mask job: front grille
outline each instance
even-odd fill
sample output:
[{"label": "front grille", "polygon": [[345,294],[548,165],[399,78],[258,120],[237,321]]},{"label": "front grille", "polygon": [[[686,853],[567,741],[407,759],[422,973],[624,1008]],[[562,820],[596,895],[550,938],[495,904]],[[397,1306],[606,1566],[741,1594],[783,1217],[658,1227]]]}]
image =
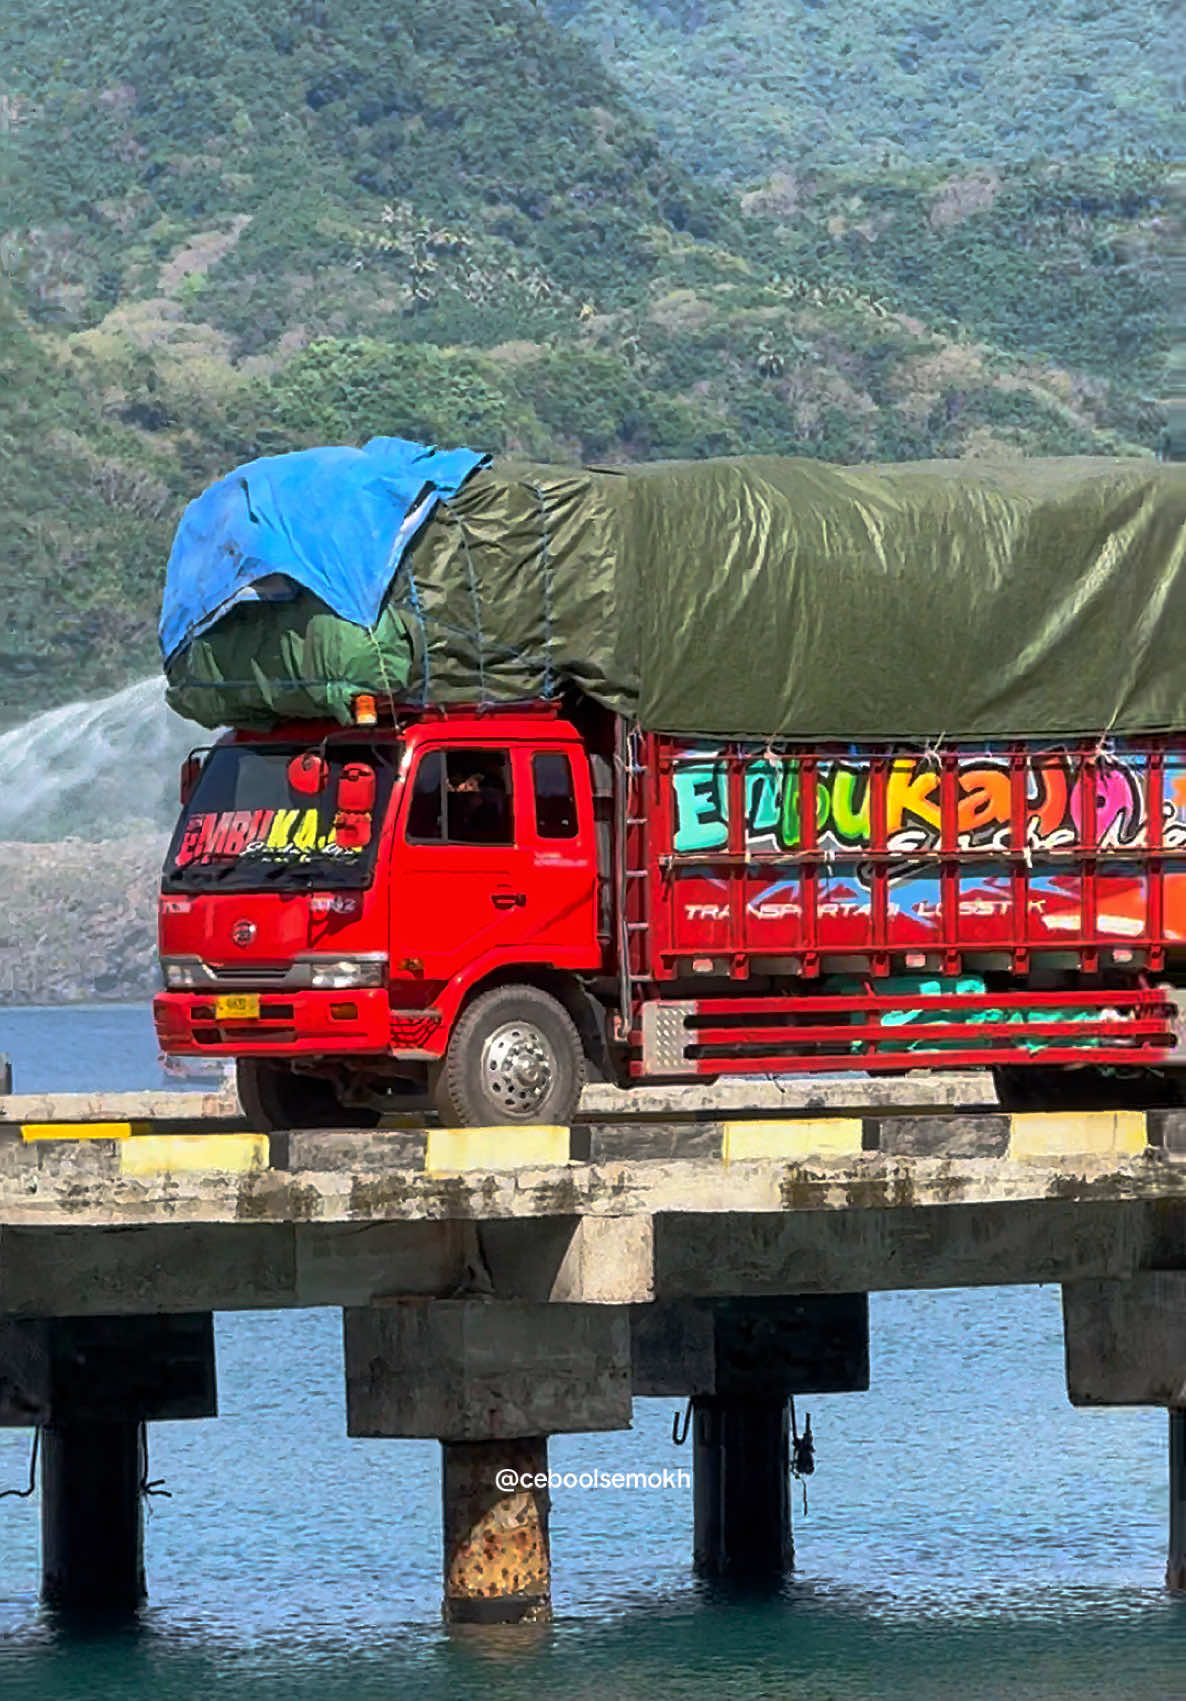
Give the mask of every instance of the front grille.
[{"label": "front grille", "polygon": [[262,982],[283,983],[292,971],[292,963],[276,965],[257,964],[237,965],[217,965],[205,964],[206,971],[213,982],[234,984]]},{"label": "front grille", "polygon": [[261,1021],[250,1025],[239,1024],[234,1027],[196,1026],[192,1030],[194,1042],[199,1045],[207,1046],[269,1043],[291,1045],[296,1043],[297,1036],[294,1027]]}]

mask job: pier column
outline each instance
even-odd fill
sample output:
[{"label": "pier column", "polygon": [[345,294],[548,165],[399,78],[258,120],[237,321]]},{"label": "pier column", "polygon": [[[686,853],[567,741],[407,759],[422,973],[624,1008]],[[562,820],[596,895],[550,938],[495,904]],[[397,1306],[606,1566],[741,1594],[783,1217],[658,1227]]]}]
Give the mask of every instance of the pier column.
[{"label": "pier column", "polygon": [[1165,1585],[1173,1591],[1186,1591],[1186,1389],[1186,1270],[1146,1271],[1121,1279],[1086,1280],[1062,1285],[1068,1395],[1075,1406],[1162,1406],[1168,1409],[1169,1520]]},{"label": "pier column", "polygon": [[548,1465],[547,1437],[532,1437],[509,1441],[446,1442],[442,1444],[442,1484],[444,1556],[444,1617],[448,1622],[477,1623],[542,1622],[551,1618]]},{"label": "pier column", "polygon": [[701,1574],[713,1577],[759,1578],[779,1575],[792,1566],[794,1556],[790,1506],[790,1455],[788,1406],[785,1397],[741,1398],[702,1396],[693,1399],[694,1564]]},{"label": "pier column", "polygon": [[441,1441],[444,1575],[443,1613],[447,1621],[492,1623],[537,1622],[550,1616],[549,1509],[547,1439],[551,1434],[629,1428],[631,1411],[629,1318],[624,1308],[604,1305],[550,1304],[482,1299],[419,1300],[400,1299],[344,1310],[348,1434],[355,1436],[432,1437]]},{"label": "pier column", "polygon": [[40,1447],[43,1598],[51,1607],[122,1614],[135,1610],[145,1596],[142,1525],[142,1426],[154,1420],[216,1416],[213,1322],[209,1313],[171,1315],[0,1319],[0,1427],[37,1427]]},{"label": "pier column", "polygon": [[632,1357],[635,1394],[691,1399],[694,1497],[694,1557],[696,1568],[704,1575],[759,1578],[779,1575],[793,1564],[790,1486],[790,1396],[813,1393],[859,1391],[869,1386],[867,1295],[842,1295],[666,1301],[632,1307]]},{"label": "pier column", "polygon": [[70,1422],[43,1427],[40,1439],[42,1557],[42,1596],[47,1605],[63,1610],[133,1611],[145,1597],[141,1479],[140,1424],[134,1421]]},{"label": "pier column", "polygon": [[1166,1587],[1176,1592],[1186,1592],[1186,1410],[1176,1408],[1169,1410],[1169,1535],[1166,1574]]}]

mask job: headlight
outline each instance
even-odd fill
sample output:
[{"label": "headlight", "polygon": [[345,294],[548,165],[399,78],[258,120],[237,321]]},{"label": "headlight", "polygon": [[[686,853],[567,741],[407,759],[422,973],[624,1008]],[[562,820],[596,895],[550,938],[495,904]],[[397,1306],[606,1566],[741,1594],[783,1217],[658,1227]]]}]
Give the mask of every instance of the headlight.
[{"label": "headlight", "polygon": [[385,982],[387,963],[385,958],[373,958],[313,959],[311,967],[311,985],[314,989],[335,990],[383,986]]},{"label": "headlight", "polygon": [[162,959],[161,965],[163,977],[166,988],[177,990],[194,988],[201,984],[200,977],[201,966],[199,962],[182,959]]}]

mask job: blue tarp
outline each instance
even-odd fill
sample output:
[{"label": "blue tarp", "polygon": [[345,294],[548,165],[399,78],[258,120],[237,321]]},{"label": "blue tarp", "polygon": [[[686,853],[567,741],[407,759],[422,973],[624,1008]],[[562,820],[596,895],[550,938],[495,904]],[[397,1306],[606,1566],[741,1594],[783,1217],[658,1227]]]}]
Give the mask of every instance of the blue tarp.
[{"label": "blue tarp", "polygon": [[379,436],[362,447],[322,447],[263,458],[245,464],[204,491],[184,511],[168,561],[159,630],[161,647],[166,663],[235,604],[247,597],[275,594],[273,587],[255,587],[275,574],[310,590],[343,618],[363,627],[372,627],[403,554],[440,499],[450,497],[489,457],[467,449],[443,451],[401,438]]}]

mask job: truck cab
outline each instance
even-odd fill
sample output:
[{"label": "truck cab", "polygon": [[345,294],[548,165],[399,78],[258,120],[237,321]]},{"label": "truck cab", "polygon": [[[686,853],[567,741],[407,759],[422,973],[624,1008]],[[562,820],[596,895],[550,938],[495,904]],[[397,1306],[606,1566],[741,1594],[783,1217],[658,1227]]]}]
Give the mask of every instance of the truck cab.
[{"label": "truck cab", "polygon": [[265,734],[236,731],[188,759],[182,778],[182,811],[166,859],[160,890],[159,943],[164,988],[153,1004],[158,1035],[165,1054],[235,1057],[246,1110],[262,1126],[368,1125],[412,1094],[424,1094],[447,1122],[563,1121],[573,1113],[597,1035],[598,1005],[583,990],[609,971],[606,882],[587,748],[576,727],[550,708],[524,710],[431,712],[381,727],[372,712],[353,727],[292,723]]}]

